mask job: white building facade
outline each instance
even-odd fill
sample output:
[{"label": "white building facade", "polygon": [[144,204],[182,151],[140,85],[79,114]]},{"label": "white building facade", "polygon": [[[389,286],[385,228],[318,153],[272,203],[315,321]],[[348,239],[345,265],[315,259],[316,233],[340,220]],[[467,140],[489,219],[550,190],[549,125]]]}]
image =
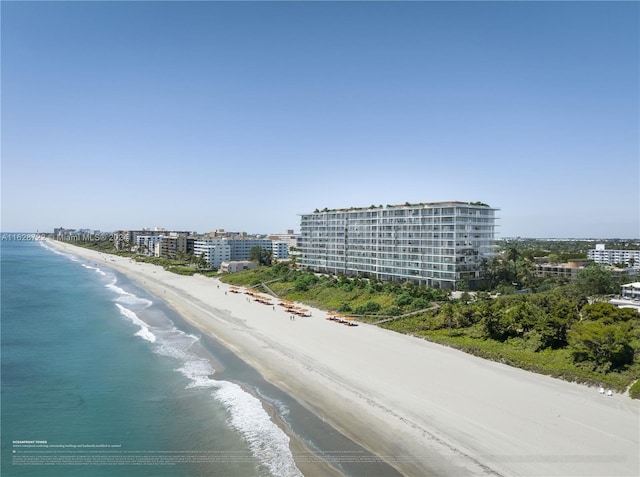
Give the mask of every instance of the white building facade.
[{"label": "white building facade", "polygon": [[197,258],[203,255],[208,265],[212,269],[219,269],[222,263],[231,260],[231,248],[227,239],[203,239],[194,241],[194,254]]},{"label": "white building facade", "polygon": [[622,289],[621,294],[622,298],[636,301],[640,301],[640,282],[635,282],[627,284],[621,286]]},{"label": "white building facade", "polygon": [[301,215],[301,250],[299,263],[309,270],[337,275],[372,277],[384,281],[411,281],[436,288],[455,289],[458,282],[462,280],[470,282],[481,278],[482,260],[492,258],[495,243],[496,209],[485,204],[457,202],[439,202],[380,207],[325,210]]},{"label": "white building facade", "polygon": [[159,244],[162,240],[162,236],[158,235],[136,235],[136,244],[138,249],[138,253],[141,253],[147,255],[155,255],[156,244]]},{"label": "white building facade", "polygon": [[631,268],[640,270],[640,250],[607,250],[604,244],[597,244],[595,249],[588,251],[588,258],[599,264],[610,265],[626,263]]},{"label": "white building facade", "polygon": [[252,248],[257,246],[262,248],[267,251],[272,252],[272,240],[253,238],[244,238],[238,239],[235,238],[227,240],[230,246],[230,252],[231,256],[230,260],[235,261],[242,261],[250,259],[250,251]]}]

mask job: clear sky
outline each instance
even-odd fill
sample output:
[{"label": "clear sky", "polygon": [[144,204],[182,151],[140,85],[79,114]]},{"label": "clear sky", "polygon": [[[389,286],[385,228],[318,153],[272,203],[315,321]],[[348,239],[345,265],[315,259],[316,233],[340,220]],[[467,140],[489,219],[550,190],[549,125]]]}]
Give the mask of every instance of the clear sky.
[{"label": "clear sky", "polygon": [[639,2],[19,2],[1,1],[2,131],[2,231],[52,231],[53,227],[113,229],[152,227],[206,232],[217,228],[263,234],[299,228],[299,215],[316,209],[454,200],[481,201],[499,209],[499,237],[640,237],[640,193]]}]

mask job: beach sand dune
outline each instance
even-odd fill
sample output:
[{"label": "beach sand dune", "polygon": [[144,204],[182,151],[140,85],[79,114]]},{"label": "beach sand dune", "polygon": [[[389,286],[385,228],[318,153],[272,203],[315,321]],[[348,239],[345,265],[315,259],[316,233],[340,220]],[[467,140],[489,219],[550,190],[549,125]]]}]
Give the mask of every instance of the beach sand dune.
[{"label": "beach sand dune", "polygon": [[269,381],[285,390],[320,417],[409,476],[501,475],[508,476],[640,476],[640,403],[622,395],[605,396],[592,388],[562,381],[471,356],[453,349],[365,324],[349,327],[328,320],[324,312],[311,308],[312,316],[294,319],[280,307],[259,304],[241,293],[230,293],[230,287],[215,279],[174,275],[158,267],[54,242],[56,247],[116,269],[167,302],[191,323],[222,342],[260,372]]}]

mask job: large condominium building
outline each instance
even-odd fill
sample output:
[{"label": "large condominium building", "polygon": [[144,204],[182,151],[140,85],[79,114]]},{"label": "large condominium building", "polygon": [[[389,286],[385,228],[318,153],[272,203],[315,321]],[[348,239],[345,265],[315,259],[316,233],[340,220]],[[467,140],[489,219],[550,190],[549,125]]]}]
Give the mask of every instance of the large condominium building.
[{"label": "large condominium building", "polygon": [[272,240],[253,238],[245,237],[247,238],[237,238],[229,239],[228,241],[230,248],[230,260],[237,261],[248,260],[250,255],[250,251],[252,248],[257,246],[262,248],[267,251],[272,251]]},{"label": "large condominium building", "polygon": [[596,244],[595,249],[589,250],[588,253],[588,258],[599,264],[610,265],[626,263],[629,268],[640,270],[640,250],[607,250],[604,244]]},{"label": "large condominium building", "polygon": [[455,289],[458,282],[462,280],[469,282],[481,278],[482,260],[492,256],[495,236],[495,212],[499,210],[480,203],[448,202],[409,204],[395,206],[325,210],[301,215],[301,252],[299,263],[309,270],[325,273],[373,277],[385,281],[409,281],[437,288]]},{"label": "large condominium building", "polygon": [[250,257],[250,252],[252,248],[258,246],[268,251],[273,251],[273,242],[269,240],[253,238],[204,238],[194,240],[194,255],[198,257],[204,254],[206,260],[211,268],[220,268],[222,262],[235,261],[247,261]]}]

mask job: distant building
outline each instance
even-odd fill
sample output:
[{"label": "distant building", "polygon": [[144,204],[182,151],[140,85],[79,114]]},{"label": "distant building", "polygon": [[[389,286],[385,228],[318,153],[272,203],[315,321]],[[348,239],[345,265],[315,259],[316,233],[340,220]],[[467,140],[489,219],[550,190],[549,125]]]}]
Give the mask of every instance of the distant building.
[{"label": "distant building", "polygon": [[163,235],[161,240],[159,243],[159,256],[166,258],[174,258],[181,252],[186,254],[187,250],[187,234],[176,232],[171,232],[173,233]]},{"label": "distant building", "polygon": [[640,250],[607,250],[604,244],[596,244],[595,249],[589,250],[588,253],[588,258],[597,263],[606,265],[623,264],[627,264],[628,267],[633,269],[640,270]]},{"label": "distant building", "polygon": [[235,272],[257,268],[259,266],[255,262],[249,261],[229,261],[227,262],[222,262],[220,267],[220,271],[224,273],[235,273]]},{"label": "distant building", "polygon": [[559,278],[564,278],[573,281],[577,280],[579,271],[583,269],[588,262],[584,261],[574,261],[566,263],[540,263],[536,265],[536,276],[542,278],[550,277]]},{"label": "distant building", "polygon": [[162,241],[162,235],[136,235],[136,245],[138,249],[138,253],[146,255],[155,255],[156,245]]},{"label": "distant building", "polygon": [[124,230],[118,230],[113,233],[113,239],[114,245],[117,250],[125,250],[132,246],[137,244],[137,237],[142,235],[145,236],[182,236],[186,237],[192,234],[190,231],[168,231],[162,228],[154,228],[156,229]]},{"label": "distant building", "polygon": [[193,252],[196,257],[204,256],[209,268],[216,269],[220,268],[222,262],[228,262],[231,258],[231,248],[227,239],[196,239],[194,242],[194,250]]},{"label": "distant building", "polygon": [[248,238],[237,238],[229,239],[228,243],[230,247],[230,261],[242,261],[250,259],[250,251],[252,248],[257,246],[262,248],[267,251],[272,252],[272,240],[253,238],[246,237]]},{"label": "distant building", "polygon": [[470,284],[482,278],[482,264],[484,259],[491,258],[494,250],[496,210],[485,204],[454,202],[408,204],[395,206],[325,210],[301,215],[301,235],[299,264],[303,267],[316,272],[372,277],[385,281],[410,281],[432,287],[455,290],[458,282],[464,280]]},{"label": "distant building", "polygon": [[282,242],[286,243],[290,247],[299,247],[300,238],[301,238],[300,234],[295,234],[293,230],[288,230],[283,234],[271,234],[266,237],[267,239],[272,240],[278,242]]},{"label": "distant building", "polygon": [[289,256],[289,246],[287,242],[273,240],[272,243],[272,255],[273,259],[280,260],[287,259]]},{"label": "distant building", "polygon": [[629,300],[640,301],[640,282],[634,282],[628,284],[622,285],[621,290],[621,298]]}]

